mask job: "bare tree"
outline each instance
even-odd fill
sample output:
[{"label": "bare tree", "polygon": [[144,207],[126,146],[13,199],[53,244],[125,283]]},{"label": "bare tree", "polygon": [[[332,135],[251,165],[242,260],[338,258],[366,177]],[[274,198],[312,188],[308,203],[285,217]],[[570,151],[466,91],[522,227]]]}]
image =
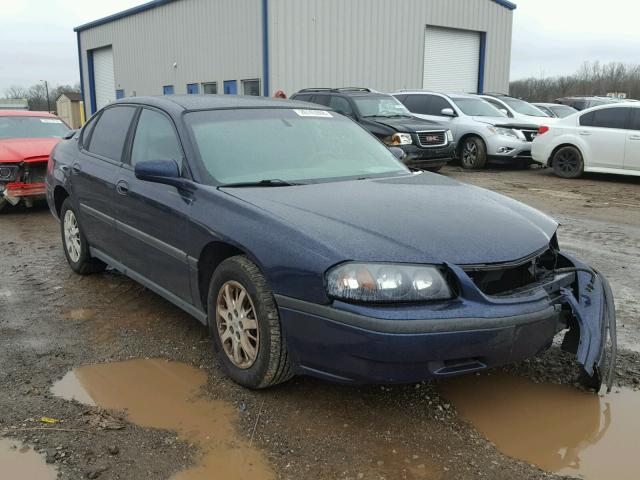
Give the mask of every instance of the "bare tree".
[{"label": "bare tree", "polygon": [[5,98],[10,99],[22,99],[27,98],[27,91],[24,87],[14,85],[4,90]]},{"label": "bare tree", "polygon": [[529,78],[510,82],[510,95],[530,101],[552,101],[557,98],[572,95],[605,95],[610,92],[625,92],[629,98],[640,98],[640,65],[629,65],[615,62],[604,64],[597,62],[584,62],[574,75],[543,78]]}]

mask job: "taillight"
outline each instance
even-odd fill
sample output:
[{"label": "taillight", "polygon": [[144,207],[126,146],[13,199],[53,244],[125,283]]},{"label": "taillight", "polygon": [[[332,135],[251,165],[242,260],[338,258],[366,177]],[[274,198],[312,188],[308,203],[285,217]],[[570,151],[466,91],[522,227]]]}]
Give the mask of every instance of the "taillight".
[{"label": "taillight", "polygon": [[538,130],[538,135],[541,135],[549,131],[549,127],[547,126],[540,126]]}]

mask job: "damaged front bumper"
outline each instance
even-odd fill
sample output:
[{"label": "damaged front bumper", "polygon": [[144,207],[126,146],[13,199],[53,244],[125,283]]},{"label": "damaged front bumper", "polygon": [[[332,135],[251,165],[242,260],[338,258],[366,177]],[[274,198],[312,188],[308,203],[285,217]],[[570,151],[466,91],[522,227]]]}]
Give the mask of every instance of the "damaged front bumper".
[{"label": "damaged front bumper", "polygon": [[[570,351],[574,348],[591,386],[597,387],[604,380],[610,387],[615,359],[615,315],[611,293],[606,279],[583,264],[558,252],[561,267],[532,284],[498,295],[485,294],[462,266],[447,265],[453,282],[458,285],[458,297],[450,301],[419,305],[364,305],[335,301],[328,305],[319,305],[288,297],[275,295],[292,361],[297,372],[348,383],[405,383],[477,371],[522,360],[533,356],[550,347],[557,333],[568,330],[562,347]],[[607,352],[607,338],[613,341],[611,352]]]},{"label": "damaged front bumper", "polygon": [[7,202],[15,206],[23,199],[29,202],[45,198],[46,192],[46,187],[44,179],[46,174],[46,162],[22,162],[18,164],[0,164],[0,203]]}]

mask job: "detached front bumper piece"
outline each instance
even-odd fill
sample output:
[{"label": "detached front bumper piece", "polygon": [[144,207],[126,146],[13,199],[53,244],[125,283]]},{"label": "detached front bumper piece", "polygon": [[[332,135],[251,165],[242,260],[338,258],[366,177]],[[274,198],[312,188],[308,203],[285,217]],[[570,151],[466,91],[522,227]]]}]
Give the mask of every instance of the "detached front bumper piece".
[{"label": "detached front bumper piece", "polygon": [[[530,358],[550,347],[556,334],[568,329],[563,347],[571,350],[575,338],[577,359],[583,366],[591,386],[598,388],[603,379],[610,388],[615,361],[615,315],[611,293],[605,278],[578,262],[562,254],[564,262],[573,266],[559,269],[543,280],[505,295],[495,296],[484,294],[462,267],[448,264],[451,276],[458,284],[458,297],[450,301],[419,305],[359,305],[335,301],[329,305],[320,305],[282,296],[275,295],[292,360],[298,372],[345,383],[407,383],[477,371]],[[607,337],[613,341],[611,352],[606,354]]]}]

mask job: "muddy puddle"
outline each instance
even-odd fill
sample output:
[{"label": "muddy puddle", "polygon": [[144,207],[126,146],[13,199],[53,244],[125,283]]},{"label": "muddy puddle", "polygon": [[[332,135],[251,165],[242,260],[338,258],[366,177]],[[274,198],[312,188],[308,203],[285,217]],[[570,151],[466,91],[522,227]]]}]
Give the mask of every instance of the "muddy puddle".
[{"label": "muddy puddle", "polygon": [[54,480],[58,477],[56,470],[45,462],[45,457],[28,447],[24,446],[18,441],[10,439],[4,439],[0,438],[0,478],[10,480],[28,479],[29,480]]},{"label": "muddy puddle", "polygon": [[457,377],[442,383],[441,392],[456,408],[461,416],[506,454],[536,465],[545,470],[565,475],[580,476],[587,480],[615,479],[628,480],[640,478],[640,392],[625,390],[603,396],[582,392],[572,387],[548,384],[535,384],[525,379],[502,374]]},{"label": "muddy puddle", "polygon": [[220,479],[225,480],[269,480],[276,477],[263,454],[237,433],[233,423],[237,414],[233,406],[224,402],[204,399],[199,393],[206,381],[206,373],[185,364],[156,359],[144,359],[115,363],[84,366],[70,372],[52,387],[53,393],[63,398],[74,399],[89,405],[96,405],[113,410],[126,410],[129,420],[139,426],[175,430],[179,438],[199,447],[201,454],[196,460],[196,466],[172,476],[174,480]]}]

